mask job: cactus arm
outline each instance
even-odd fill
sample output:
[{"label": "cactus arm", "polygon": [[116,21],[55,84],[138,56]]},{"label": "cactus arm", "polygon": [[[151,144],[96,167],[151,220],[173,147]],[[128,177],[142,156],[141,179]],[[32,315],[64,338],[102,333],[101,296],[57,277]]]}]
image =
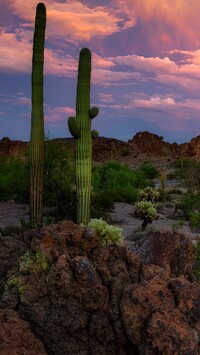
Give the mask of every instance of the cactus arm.
[{"label": "cactus arm", "polygon": [[68,127],[70,132],[75,139],[81,138],[80,137],[81,134],[79,126],[75,117],[71,116],[68,119]]},{"label": "cactus arm", "polygon": [[96,139],[99,135],[98,131],[97,130],[93,130],[91,131],[92,139]]},{"label": "cactus arm", "polygon": [[96,107],[91,107],[89,111],[89,115],[91,119],[95,118],[98,114],[99,113],[99,109]]},{"label": "cactus arm", "polygon": [[43,181],[44,159],[44,123],[43,100],[43,76],[44,54],[45,31],[46,23],[46,9],[44,3],[38,3],[36,10],[35,24],[35,28],[33,42],[32,71],[32,101],[31,124],[30,149],[30,216],[32,227],[35,228],[42,225],[43,190]]}]

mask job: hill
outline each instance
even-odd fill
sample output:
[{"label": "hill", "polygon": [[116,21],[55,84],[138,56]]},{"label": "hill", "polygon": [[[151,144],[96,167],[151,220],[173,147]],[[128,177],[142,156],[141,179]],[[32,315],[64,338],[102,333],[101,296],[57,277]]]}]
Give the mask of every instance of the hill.
[{"label": "hill", "polygon": [[[112,138],[99,137],[93,141],[93,161],[98,163],[108,160],[116,159],[133,167],[136,167],[146,160],[150,160],[159,168],[164,168],[169,165],[169,166],[176,160],[182,158],[189,158],[198,159],[200,156],[200,135],[188,142],[181,144],[164,142],[161,137],[155,134],[144,131],[143,132],[139,132],[131,139],[127,142]],[[7,137],[4,137],[0,142],[0,154],[5,155],[16,156],[21,153],[22,155],[28,150],[29,143],[16,140],[11,140]],[[64,145],[68,149],[74,150],[75,146],[75,142],[74,138],[57,138],[49,141],[51,144],[56,143]]]}]

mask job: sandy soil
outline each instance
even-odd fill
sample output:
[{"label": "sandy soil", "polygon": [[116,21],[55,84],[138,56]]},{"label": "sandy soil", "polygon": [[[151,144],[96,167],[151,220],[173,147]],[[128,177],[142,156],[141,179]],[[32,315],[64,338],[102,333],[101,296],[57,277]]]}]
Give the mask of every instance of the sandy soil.
[{"label": "sandy soil", "polygon": [[162,213],[159,212],[159,205],[158,208],[158,219],[149,224],[145,232],[141,232],[141,227],[142,221],[134,217],[135,207],[132,205],[124,203],[115,203],[114,208],[110,215],[113,225],[116,225],[123,229],[123,234],[125,239],[131,242],[133,242],[144,234],[148,233],[150,231],[161,231],[159,232],[171,231],[169,232],[177,231],[189,237],[194,244],[198,238],[200,238],[200,231],[192,231],[187,221],[184,221],[184,223],[181,227],[179,224],[180,219],[178,217],[179,211],[173,218],[169,218],[169,216],[173,216],[173,206],[168,208],[164,208],[160,204],[160,209]]},{"label": "sandy soil", "polygon": [[[16,203],[13,201],[9,201],[5,202],[0,202],[0,229],[4,229],[10,226],[14,226],[21,227],[21,223],[25,222],[26,223],[30,222],[29,221],[29,205],[25,204],[20,204]],[[48,214],[49,208],[45,207],[44,210],[44,215]]]},{"label": "sandy soil", "polygon": [[[184,222],[183,226],[179,227],[179,215],[174,215],[174,219],[169,217],[173,215],[173,204],[168,208],[162,203],[158,208],[158,219],[149,224],[145,232],[141,232],[141,227],[142,221],[134,217],[134,213],[135,209],[134,205],[123,203],[114,203],[114,207],[110,214],[111,221],[113,225],[116,225],[123,229],[123,235],[126,241],[133,244],[135,240],[139,238],[144,234],[151,230],[164,232],[165,231],[171,231],[175,230],[180,232],[188,236],[194,243],[200,236],[200,232],[190,230],[192,229],[189,226],[187,221]],[[28,222],[29,220],[29,206],[24,204],[19,204],[12,202],[0,202],[0,229],[5,229],[6,227],[13,226],[21,227],[21,221]],[[48,213],[49,209],[45,208],[45,213]]]}]

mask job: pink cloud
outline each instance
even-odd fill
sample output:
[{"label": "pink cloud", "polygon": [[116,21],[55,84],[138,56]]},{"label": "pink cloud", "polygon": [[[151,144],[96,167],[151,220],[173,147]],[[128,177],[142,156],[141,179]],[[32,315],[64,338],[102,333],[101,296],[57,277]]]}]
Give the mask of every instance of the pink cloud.
[{"label": "pink cloud", "polygon": [[100,102],[109,103],[113,103],[115,100],[112,94],[104,93],[102,92],[98,94],[99,100]]},{"label": "pink cloud", "polygon": [[119,56],[115,57],[109,57],[108,59],[112,61],[113,63],[118,64],[125,65],[127,66],[136,68],[138,70],[155,73],[161,72],[165,72],[172,73],[178,70],[178,66],[172,61],[167,57],[162,58],[158,57],[147,57],[136,55],[132,54],[134,55]]},{"label": "pink cloud", "polygon": [[175,104],[175,100],[174,99],[170,97],[162,98],[158,96],[154,96],[149,99],[136,99],[134,102],[135,106],[138,107],[147,108],[152,109],[160,107],[165,108]]},{"label": "pink cloud", "polygon": [[140,21],[141,32],[153,49],[174,48],[185,48],[187,44],[195,49],[199,48],[199,40],[200,24],[199,20],[200,6],[200,2],[196,0],[184,1],[186,0],[174,0],[173,2],[170,0],[133,0],[116,0],[115,3],[121,6],[122,10],[126,11],[127,7],[130,13],[134,13],[136,18],[136,26]]},{"label": "pink cloud", "polygon": [[[134,26],[135,22],[132,15],[126,16],[113,8],[108,7],[87,5],[77,0],[69,0],[64,3],[59,3],[61,2],[47,0],[45,3],[47,10],[47,37],[64,37],[78,41],[83,40],[88,41],[97,36],[108,36],[112,34]],[[25,0],[8,0],[12,11],[18,16],[25,21],[29,21],[33,23],[35,15],[35,9],[36,5],[35,0],[23,1]]]},{"label": "pink cloud", "polygon": [[29,33],[26,31],[22,31],[14,33],[9,33],[2,29],[1,32],[1,45],[0,66],[0,70],[4,72],[16,72],[23,73],[30,72],[31,66],[32,54],[32,50],[31,45],[29,41]]},{"label": "pink cloud", "polygon": [[122,85],[126,85],[135,84],[138,80],[143,79],[143,75],[138,72],[131,72],[115,71],[104,69],[95,69],[95,67],[92,73],[92,83],[107,87],[109,86],[118,85],[118,86]]},{"label": "pink cloud", "polygon": [[67,131],[67,120],[69,116],[73,116],[75,115],[75,111],[73,108],[69,107],[54,107],[49,105],[45,105],[45,121],[56,125],[61,124],[64,122],[62,121],[66,121],[66,133]]},{"label": "pink cloud", "polygon": [[[117,65],[122,65],[128,68],[133,68],[139,72],[144,76],[143,80],[150,81],[156,81],[163,84],[181,88],[188,92],[199,90],[200,88],[200,66],[199,68],[200,60],[200,50],[196,51],[171,51],[170,54],[177,52],[183,54],[184,56],[183,60],[181,61],[179,65],[167,57],[162,58],[156,57],[147,57],[135,55],[120,56],[107,58]],[[145,76],[145,73],[150,74],[150,76]]]},{"label": "pink cloud", "polygon": [[113,61],[108,59],[109,58],[104,58],[99,55],[98,55],[95,53],[92,54],[93,68],[111,68],[116,66],[116,65]]}]

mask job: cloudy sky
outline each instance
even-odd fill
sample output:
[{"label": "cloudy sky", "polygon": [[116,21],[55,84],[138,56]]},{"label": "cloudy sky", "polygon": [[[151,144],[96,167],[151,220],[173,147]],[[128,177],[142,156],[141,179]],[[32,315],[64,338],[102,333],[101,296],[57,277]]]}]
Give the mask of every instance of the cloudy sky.
[{"label": "cloudy sky", "polygon": [[[45,103],[45,132],[52,137],[69,137],[67,118],[74,114],[76,91],[77,69],[80,48],[89,47],[92,53],[91,104],[100,107],[100,113],[93,121],[93,128],[99,131],[100,136],[112,137],[126,141],[134,136],[139,131],[147,131],[164,136],[164,141],[182,143],[200,134],[200,0],[70,0],[45,0],[47,15],[45,54],[45,83],[44,87]],[[0,0],[1,9],[0,22],[0,139],[6,136],[12,139],[29,140],[30,133],[31,97],[31,77],[32,43],[34,29],[35,11],[38,0]]]}]

